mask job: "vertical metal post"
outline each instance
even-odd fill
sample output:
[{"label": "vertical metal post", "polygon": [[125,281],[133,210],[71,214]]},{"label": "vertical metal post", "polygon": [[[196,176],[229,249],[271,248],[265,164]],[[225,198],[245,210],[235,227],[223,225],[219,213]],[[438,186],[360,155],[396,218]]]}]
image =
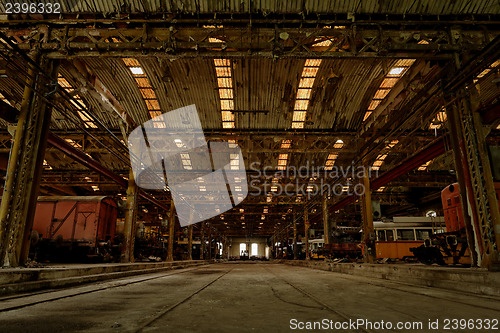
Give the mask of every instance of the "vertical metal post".
[{"label": "vertical metal post", "polygon": [[486,150],[485,136],[483,132],[480,116],[472,110],[471,99],[470,93],[466,87],[459,92],[461,99],[457,105],[461,110],[461,124],[463,133],[464,151],[467,159],[470,178],[470,185],[468,186],[471,190],[470,194],[475,203],[477,219],[478,220],[474,221],[476,228],[475,232],[479,234],[482,249],[481,256],[481,266],[486,267],[491,270],[496,270],[500,269],[500,260],[498,251],[500,247],[500,213],[489,160]]},{"label": "vertical metal post", "polygon": [[169,224],[168,222],[169,228],[169,237],[168,244],[167,261],[174,261],[173,252],[174,252],[175,232],[175,213],[173,199],[171,202],[169,214]]},{"label": "vertical metal post", "polygon": [[364,195],[362,196],[363,226],[363,238],[364,252],[363,250],[364,261],[367,263],[373,263],[375,258],[375,239],[373,221],[370,180],[366,172],[363,178],[364,188]]},{"label": "vertical metal post", "polygon": [[208,259],[211,260],[212,260],[212,234],[211,225],[212,224],[208,223]]},{"label": "vertical metal post", "polygon": [[206,252],[206,248],[205,231],[205,222],[201,222],[200,226],[201,230],[201,255],[200,259],[203,260],[207,259],[206,258],[205,254]]},{"label": "vertical metal post", "polygon": [[132,170],[130,170],[129,175],[129,179],[127,191],[127,196],[125,212],[124,237],[124,242],[122,248],[121,258],[121,262],[125,263],[134,261],[134,252],[135,232],[137,212],[138,202],[138,187],[135,182],[134,175]]},{"label": "vertical metal post", "polygon": [[[478,266],[478,252],[483,253],[483,243],[479,232],[474,238],[474,231],[471,220],[478,221],[476,204],[471,195],[466,195],[473,192],[469,174],[469,168],[465,151],[465,145],[463,141],[463,134],[461,124],[459,109],[454,103],[448,100],[446,110],[448,127],[450,132],[450,140],[453,151],[455,168],[457,175],[457,179],[459,186],[460,197],[465,227],[468,243],[468,247],[471,254],[472,266]],[[473,219],[472,220],[468,208],[470,203]],[[476,239],[478,243],[478,247],[476,250]]]},{"label": "vertical metal post", "polygon": [[328,213],[328,198],[327,193],[324,193],[322,199],[322,204],[323,220],[324,240],[324,244],[330,244],[330,227]]},{"label": "vertical metal post", "polygon": [[298,258],[297,238],[298,234],[297,229],[296,215],[294,211],[293,216],[293,256],[294,260],[297,260]]},{"label": "vertical metal post", "polygon": [[193,226],[191,223],[188,227],[188,260],[193,260],[192,255],[192,242],[193,230]]},{"label": "vertical metal post", "polygon": [[304,243],[306,254],[306,260],[310,260],[309,241],[309,226],[308,211],[306,207],[304,207],[304,228],[305,232]]},{"label": "vertical metal post", "polygon": [[44,99],[50,95],[57,77],[58,62],[41,57],[37,54],[33,58],[48,77],[44,75],[34,68],[28,68],[28,77],[24,91],[20,114],[9,159],[7,174],[0,211],[0,266],[9,266],[13,267],[24,264],[28,256],[31,231],[33,223],[47,138],[51,117],[51,108]]}]

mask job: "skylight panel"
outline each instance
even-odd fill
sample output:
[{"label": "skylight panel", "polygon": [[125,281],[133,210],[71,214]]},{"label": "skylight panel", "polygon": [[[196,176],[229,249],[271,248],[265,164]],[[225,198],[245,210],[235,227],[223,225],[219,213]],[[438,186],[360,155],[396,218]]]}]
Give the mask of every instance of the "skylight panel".
[{"label": "skylight panel", "polygon": [[336,149],[340,149],[343,148],[344,144],[344,142],[343,141],[339,139],[339,140],[336,141],[334,145],[335,150]]},{"label": "skylight panel", "polygon": [[287,149],[291,148],[291,140],[282,140],[281,147],[281,149]]},{"label": "skylight panel", "polygon": [[397,78],[385,78],[380,86],[380,88],[391,88],[395,85],[398,80]]},{"label": "skylight panel", "polygon": [[419,167],[418,166],[418,171],[425,171],[427,170],[429,165],[432,161],[432,160],[429,161],[423,164]]},{"label": "skylight panel", "polygon": [[409,68],[415,61],[415,59],[399,59],[394,66],[390,68],[381,84],[380,84],[379,88],[375,93],[363,117],[363,122],[367,120],[374,110],[381,104],[382,100],[386,98],[390,91],[395,85],[402,76],[407,72]]},{"label": "skylight panel", "polygon": [[401,77],[406,69],[406,67],[394,67],[392,68],[391,68],[387,75],[389,77]]},{"label": "skylight panel", "polygon": [[298,89],[297,92],[297,99],[310,99],[311,94],[312,90],[313,89]]},{"label": "skylight panel", "polygon": [[378,90],[377,90],[374,96],[374,99],[379,99],[381,100],[385,98],[390,91],[390,89],[380,89]]},{"label": "skylight panel", "polygon": [[220,99],[233,99],[233,90],[231,89],[219,89],[219,95]]},{"label": "skylight panel", "polygon": [[304,68],[302,72],[302,77],[316,77],[316,75],[318,71],[319,67],[304,67]]},{"label": "skylight panel", "polygon": [[319,67],[321,63],[322,60],[320,59],[306,59],[304,67]]},{"label": "skylight panel", "polygon": [[152,88],[151,84],[148,78],[140,78],[136,77],[135,80],[139,88]]},{"label": "skylight panel", "polygon": [[312,88],[314,83],[315,78],[301,78],[301,80],[299,82],[299,88]]},{"label": "skylight panel", "polygon": [[305,121],[306,113],[306,111],[294,111],[293,114],[293,122],[301,122]]},{"label": "skylight panel", "polygon": [[377,106],[381,103],[381,100],[372,100],[368,108],[369,111],[371,111],[375,110]]},{"label": "skylight panel", "polygon": [[297,110],[307,110],[308,106],[309,100],[296,100],[294,109]]},{"label": "skylight panel", "polygon": [[221,112],[222,116],[222,121],[225,122],[233,122],[234,120],[234,114],[230,111],[223,111]]},{"label": "skylight panel", "polygon": [[234,113],[229,112],[234,110],[234,99],[233,83],[231,65],[231,61],[228,59],[214,59],[215,71],[217,79],[217,83],[219,90],[219,95],[221,108],[222,124],[224,129],[228,129],[235,128],[235,120]]},{"label": "skylight panel", "polygon": [[130,67],[129,69],[132,73],[134,75],[144,75],[144,72],[142,68],[140,67]]},{"label": "skylight panel", "polygon": [[224,110],[234,110],[234,103],[232,99],[230,100],[221,100],[221,109]]}]

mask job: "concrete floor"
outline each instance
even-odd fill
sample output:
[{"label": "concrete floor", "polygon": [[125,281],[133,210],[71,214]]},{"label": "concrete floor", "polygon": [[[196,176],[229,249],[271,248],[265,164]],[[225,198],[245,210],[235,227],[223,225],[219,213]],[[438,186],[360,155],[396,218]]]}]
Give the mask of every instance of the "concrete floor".
[{"label": "concrete floor", "polygon": [[[229,263],[211,265],[140,276],[60,290],[28,294],[23,297],[9,297],[0,299],[0,332],[235,332],[289,332],[303,323],[319,321],[332,331],[347,332],[491,332],[500,331],[500,324],[496,323],[496,329],[482,330],[478,328],[480,323],[487,325],[486,319],[500,320],[500,297],[482,296],[411,285],[401,283],[271,263]],[[354,323],[358,319],[369,319],[373,326],[335,330],[335,326],[350,320]],[[449,329],[445,329],[446,319],[474,319],[474,328],[460,330],[460,323],[449,322]],[[396,329],[398,322],[409,324],[422,322],[422,328]],[[382,328],[381,320],[393,324],[392,330]],[[429,329],[429,320],[434,323],[438,319],[438,329]]]}]

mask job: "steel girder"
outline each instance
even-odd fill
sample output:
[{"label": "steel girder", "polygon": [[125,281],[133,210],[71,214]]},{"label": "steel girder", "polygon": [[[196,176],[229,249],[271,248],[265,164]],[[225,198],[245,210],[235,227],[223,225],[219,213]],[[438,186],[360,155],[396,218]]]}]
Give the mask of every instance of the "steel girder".
[{"label": "steel girder", "polygon": [[[128,25],[124,22],[111,22],[106,28],[95,26],[89,29],[88,24],[62,20],[56,23],[24,25],[20,22],[0,21],[0,29],[8,36],[14,38],[20,49],[28,51],[35,39],[41,50],[51,58],[92,57],[112,56],[117,57],[131,57],[154,56],[170,58],[191,57],[242,57],[255,56],[276,58],[284,57],[331,58],[451,58],[452,53],[465,51],[474,52],[479,50],[498,34],[500,30],[498,24],[493,21],[487,22],[480,27],[457,23],[452,26],[442,22],[435,22],[434,26],[416,25],[389,25],[377,24],[373,22],[351,22],[342,27],[336,23],[332,26],[318,24],[314,27],[305,27],[299,24],[284,27],[274,26],[254,27],[250,24],[237,26],[233,21],[222,27],[210,26],[183,25],[181,19],[166,27],[165,22],[158,23],[150,22],[139,25]],[[315,44],[325,40],[330,42],[328,46],[320,46]],[[248,17],[246,23],[253,22]]]}]

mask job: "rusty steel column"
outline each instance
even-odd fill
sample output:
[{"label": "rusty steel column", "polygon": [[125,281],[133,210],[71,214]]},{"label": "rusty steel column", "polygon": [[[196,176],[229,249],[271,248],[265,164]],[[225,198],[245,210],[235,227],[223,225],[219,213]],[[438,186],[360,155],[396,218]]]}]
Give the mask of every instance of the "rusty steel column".
[{"label": "rusty steel column", "polygon": [[[478,252],[483,254],[483,243],[480,233],[474,234],[473,220],[477,222],[478,218],[477,214],[476,203],[472,198],[472,185],[470,181],[469,168],[465,151],[465,145],[463,141],[463,132],[462,132],[459,108],[448,100],[446,104],[447,123],[450,133],[450,141],[454,157],[454,162],[457,175],[457,181],[459,185],[460,198],[468,245],[471,255],[471,262],[472,266],[478,266]],[[471,218],[468,206],[470,205],[472,213]],[[476,248],[476,239],[478,243],[478,248]]]},{"label": "rusty steel column", "polygon": [[324,193],[322,197],[322,202],[323,222],[324,240],[324,244],[330,244],[330,231],[331,233],[330,226],[328,212],[328,197],[326,193]]},{"label": "rusty steel column", "polygon": [[293,216],[293,259],[296,260],[298,259],[298,255],[297,240],[298,233],[297,230],[297,226],[296,215],[294,211]]},{"label": "rusty steel column", "polygon": [[462,132],[462,137],[460,141],[461,151],[467,161],[468,173],[469,177],[465,177],[468,199],[474,201],[473,207],[474,231],[479,244],[480,258],[481,259],[480,266],[493,270],[500,270],[500,258],[499,254],[500,242],[500,213],[488,155],[486,148],[485,136],[481,119],[479,113],[473,110],[477,109],[477,103],[472,102],[473,84],[458,91],[459,100],[452,106],[457,108],[460,116],[460,121]]},{"label": "rusty steel column", "polygon": [[45,100],[54,92],[59,62],[47,59],[36,54],[33,59],[42,70],[44,74],[32,66],[28,69],[28,78],[25,85],[21,109],[10,154],[6,179],[0,210],[0,266],[14,267],[25,264],[28,256],[31,232],[34,218],[37,199],[39,192],[40,181],[52,110]]},{"label": "rusty steel column", "polygon": [[305,232],[304,243],[306,254],[306,260],[310,260],[309,241],[309,226],[308,211],[306,207],[304,207],[304,228]]},{"label": "rusty steel column", "polygon": [[208,259],[211,260],[212,260],[212,234],[211,225],[208,221],[208,254]]},{"label": "rusty steel column", "polygon": [[134,248],[135,236],[136,224],[138,201],[138,197],[139,189],[135,182],[134,175],[132,170],[130,170],[129,175],[129,179],[127,191],[127,196],[125,212],[124,235],[124,242],[122,246],[121,262],[125,263],[134,261]]},{"label": "rusty steel column", "polygon": [[363,255],[365,263],[373,263],[376,256],[375,253],[375,238],[373,222],[372,203],[371,198],[371,194],[370,181],[367,173],[366,172],[363,178],[364,190],[364,194],[362,197],[363,228]]},{"label": "rusty steel column", "polygon": [[170,205],[169,218],[168,227],[169,225],[169,235],[168,244],[167,261],[174,261],[173,252],[174,252],[175,232],[175,213],[173,200],[172,200]]},{"label": "rusty steel column", "polygon": [[205,230],[205,223],[204,221],[200,223],[201,233],[201,253],[200,258],[201,260],[205,260],[206,258],[205,254],[206,250]]},{"label": "rusty steel column", "polygon": [[188,227],[188,260],[193,260],[192,255],[192,242],[193,230],[193,226],[191,223]]}]

